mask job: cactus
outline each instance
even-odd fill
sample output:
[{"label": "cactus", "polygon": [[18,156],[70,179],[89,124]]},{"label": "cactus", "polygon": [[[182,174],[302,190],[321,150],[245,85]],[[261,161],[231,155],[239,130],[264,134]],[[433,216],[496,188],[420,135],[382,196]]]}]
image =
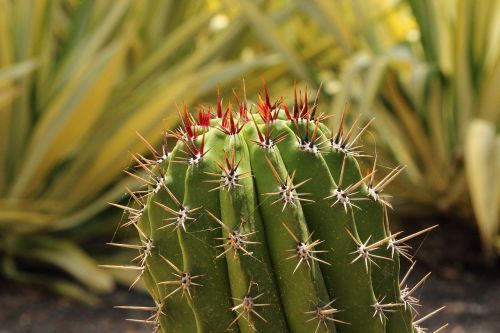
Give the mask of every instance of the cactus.
[{"label": "cactus", "polygon": [[399,280],[399,257],[411,258],[405,241],[428,230],[398,239],[399,233],[390,233],[386,209],[391,206],[382,190],[404,169],[398,166],[375,184],[376,158],[371,171],[362,176],[357,160],[366,157],[361,150],[360,138],[370,123],[358,129],[359,117],[350,129],[344,128],[344,114],[337,130],[331,132],[322,122],[326,117],[318,112],[318,94],[310,106],[307,93],[294,96],[293,106],[288,107],[282,98],[272,102],[264,86],[264,93],[258,96],[257,113],[250,113],[245,96],[241,101],[235,93],[235,112],[231,103],[224,107],[219,93],[216,112],[202,108],[196,120],[183,106],[180,129],[165,134],[166,139],[178,140],[172,151],[168,153],[165,144],[159,153],[140,136],[152,154],[148,157],[133,155],[139,171],[131,174],[145,185],[135,192],[129,190],[132,203],[131,207],[116,205],[128,212],[129,219],[125,225],[136,229],[140,238],[139,245],[111,244],[138,250],[137,266],[107,266],[139,271],[135,285],[141,278],[155,302],[153,307],[124,307],[131,309],[151,311],[152,315],[146,319],[133,319],[153,325],[155,332],[335,332],[344,333],[421,332],[420,323],[428,317],[416,319],[414,291],[427,277],[411,289],[406,286],[407,275]]}]

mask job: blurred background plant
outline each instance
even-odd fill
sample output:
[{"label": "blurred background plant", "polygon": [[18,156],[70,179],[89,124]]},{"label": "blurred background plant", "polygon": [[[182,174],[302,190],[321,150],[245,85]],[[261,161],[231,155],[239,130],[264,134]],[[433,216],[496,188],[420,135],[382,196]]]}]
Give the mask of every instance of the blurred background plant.
[{"label": "blurred background plant", "polygon": [[[253,25],[256,33],[263,41],[267,41],[291,68],[303,68],[314,74],[306,78],[310,86],[315,87],[324,82],[323,109],[338,116],[346,106],[356,111],[349,113],[354,117],[360,113],[368,118],[375,117],[373,136],[377,136],[377,153],[379,161],[388,166],[405,165],[406,169],[392,187],[401,216],[428,217],[439,214],[451,220],[461,220],[476,224],[480,234],[486,261],[492,264],[496,254],[500,253],[500,137],[498,133],[500,114],[500,3],[496,0],[473,1],[469,0],[369,0],[305,1],[298,0],[286,4],[295,6],[292,27],[271,22],[265,14],[247,1],[238,1],[241,11]],[[330,46],[310,61],[304,58],[304,54],[321,45]],[[290,86],[279,92],[290,97],[293,90]],[[332,117],[332,125],[336,126],[340,117]]]},{"label": "blurred background plant", "polygon": [[[145,147],[134,134],[136,130],[153,142],[160,140],[162,131],[176,126],[175,102],[192,106],[212,99],[219,84],[225,97],[245,77],[248,96],[255,96],[264,77],[275,96],[292,96],[294,80],[312,90],[324,83],[321,97],[322,111],[341,113],[345,103],[368,118],[376,117],[371,135],[377,137],[378,160],[385,165],[406,164],[406,170],[392,188],[398,203],[408,215],[444,213],[468,221],[477,221],[487,259],[492,260],[498,238],[500,187],[500,143],[498,132],[500,105],[500,2],[493,0],[417,0],[255,1],[245,0],[177,1],[5,0],[0,0],[0,247],[1,273],[10,279],[41,285],[92,303],[95,299],[87,290],[102,292],[112,289],[113,279],[128,280],[97,268],[94,261],[103,261],[102,256],[122,255],[100,246],[113,237],[120,214],[106,203],[127,200],[122,189],[135,184],[120,171],[132,163],[128,151],[144,151]],[[369,134],[363,143],[372,144]],[[58,274],[46,273],[49,266]]]},{"label": "blurred background plant", "polygon": [[[234,14],[230,22],[217,3],[198,1],[81,1],[68,0],[42,1],[23,0],[19,1],[0,0],[0,271],[5,277],[19,281],[41,285],[88,302],[96,301],[87,290],[104,293],[112,288],[113,280],[109,272],[99,269],[87,252],[97,256],[101,253],[101,244],[110,241],[119,219],[115,210],[105,210],[110,202],[117,202],[123,195],[125,186],[134,186],[130,179],[122,178],[122,170],[132,162],[128,152],[145,149],[133,132],[138,131],[151,141],[158,141],[163,131],[172,128],[176,121],[175,103],[199,103],[207,93],[213,96],[218,85],[239,84],[244,74],[259,68],[269,68],[278,63],[276,55],[257,56],[262,49],[258,44],[252,50],[253,54],[241,59],[241,52],[247,40],[248,25],[239,13]],[[49,274],[49,267],[60,274]],[[256,86],[250,79],[249,86]]]},{"label": "blurred background plant", "polygon": [[393,188],[401,208],[405,208],[405,214],[415,215],[443,213],[453,219],[475,221],[480,232],[485,257],[490,263],[494,258],[495,245],[499,250],[500,178],[500,138],[498,134],[500,111],[500,4],[497,0],[474,1],[465,0],[341,1],[336,4],[320,0],[307,2],[299,2],[317,26],[332,27],[330,35],[347,54],[338,65],[339,75],[326,82],[335,88],[330,111],[340,115],[346,102],[367,117],[375,117],[374,132],[378,139],[378,157],[388,165],[401,164],[407,167]]}]

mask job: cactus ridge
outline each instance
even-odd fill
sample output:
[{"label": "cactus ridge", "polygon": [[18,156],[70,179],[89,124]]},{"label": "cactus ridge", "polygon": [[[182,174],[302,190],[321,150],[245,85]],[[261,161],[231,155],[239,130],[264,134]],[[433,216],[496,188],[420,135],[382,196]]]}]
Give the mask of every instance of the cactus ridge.
[{"label": "cactus ridge", "polygon": [[[368,158],[362,150],[361,137],[373,120],[360,127],[361,117],[357,117],[350,128],[345,127],[345,110],[335,132],[322,123],[328,117],[318,112],[319,89],[311,105],[307,93],[294,92],[293,104],[289,107],[282,98],[272,101],[264,84],[264,92],[259,94],[255,114],[249,111],[246,96],[240,99],[234,91],[235,111],[230,101],[225,107],[218,90],[216,113],[202,107],[196,120],[184,104],[180,113],[180,128],[164,133],[164,141],[159,152],[139,134],[149,153],[147,157],[140,154],[132,155],[138,166],[136,172],[127,172],[143,185],[135,191],[127,189],[131,205],[113,204],[129,215],[124,227],[133,227],[139,235],[139,244],[109,244],[139,252],[130,266],[105,266],[138,271],[138,276],[133,285],[142,280],[154,300],[154,307],[121,306],[117,307],[151,312],[147,319],[130,319],[151,325],[154,332],[299,332],[380,333],[423,332],[422,322],[443,308],[417,319],[415,290],[425,282],[428,275],[413,287],[408,287],[406,281],[414,266],[400,279],[399,257],[412,261],[409,245],[405,242],[433,228],[398,239],[402,232],[391,233],[387,213],[390,197],[383,192],[387,185],[405,169],[401,166],[393,168],[376,183],[377,161],[375,154],[372,168],[363,177],[357,160]],[[173,139],[177,141],[172,151],[168,152],[166,143]]]}]

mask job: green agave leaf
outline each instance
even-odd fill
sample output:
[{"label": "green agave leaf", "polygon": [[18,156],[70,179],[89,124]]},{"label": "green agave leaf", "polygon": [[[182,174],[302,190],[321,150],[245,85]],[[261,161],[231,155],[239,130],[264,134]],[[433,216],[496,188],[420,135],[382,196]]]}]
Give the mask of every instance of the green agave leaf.
[{"label": "green agave leaf", "polygon": [[331,34],[334,38],[342,47],[345,53],[349,54],[353,49],[353,45],[358,41],[352,36],[352,32],[349,30],[349,26],[344,17],[342,11],[336,10],[331,2],[322,0],[302,1],[296,1],[297,5],[304,9],[312,17],[314,17],[318,24],[326,31]]},{"label": "green agave leaf", "polygon": [[[69,44],[67,47],[70,51],[58,67],[49,91],[46,95],[49,98],[61,91],[74,77],[85,71],[85,66],[80,65],[88,63],[89,59],[93,59],[94,56],[99,50],[117,27],[130,5],[130,0],[118,1],[105,16],[95,25],[95,30],[91,30],[82,38],[74,39],[73,44]],[[43,106],[47,101],[42,101]]]},{"label": "green agave leaf", "polygon": [[252,1],[243,0],[241,1],[237,1],[238,5],[241,7],[242,11],[248,19],[252,23],[255,30],[259,35],[261,39],[277,52],[283,55],[284,60],[287,62],[290,68],[297,76],[306,81],[313,82],[311,73],[310,72],[292,47],[286,44],[281,36],[281,32],[276,28],[270,19],[265,16]]},{"label": "green agave leaf", "polygon": [[36,126],[16,183],[12,188],[11,195],[15,197],[26,195],[27,191],[32,192],[38,189],[46,178],[46,174],[56,164],[69,153],[73,151],[98,118],[115,82],[124,59],[125,51],[125,43],[118,43],[107,49],[96,59],[89,59],[88,67],[82,65],[85,69],[85,76],[76,76],[62,92],[47,107],[47,111]]},{"label": "green agave leaf", "polygon": [[38,236],[37,237],[13,239],[7,241],[6,248],[10,256],[14,256],[46,263],[54,266],[66,272],[74,278],[94,292],[109,292],[113,287],[113,281],[108,273],[98,267],[95,261],[93,260],[78,247],[70,242],[58,239]]},{"label": "green agave leaf", "polygon": [[30,73],[38,67],[39,63],[35,60],[29,60],[27,61],[21,62],[7,68],[0,68],[0,88],[14,80],[21,78]]},{"label": "green agave leaf", "polygon": [[17,268],[12,258],[8,257],[4,257],[2,263],[1,272],[7,277],[14,281],[15,281],[41,287],[52,291],[58,294],[69,297],[90,305],[95,305],[99,302],[98,298],[76,284],[61,279],[38,274],[28,273]]},{"label": "green agave leaf", "polygon": [[493,256],[493,245],[498,234],[500,217],[500,136],[496,134],[496,130],[494,124],[479,119],[475,119],[469,126],[465,146],[465,162],[467,181],[475,214],[484,246],[484,249],[487,259],[492,260]]}]

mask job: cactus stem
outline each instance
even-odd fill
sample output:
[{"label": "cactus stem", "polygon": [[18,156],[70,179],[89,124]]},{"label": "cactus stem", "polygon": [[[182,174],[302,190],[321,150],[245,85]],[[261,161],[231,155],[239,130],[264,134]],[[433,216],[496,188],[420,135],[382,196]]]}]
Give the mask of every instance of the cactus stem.
[{"label": "cactus stem", "polygon": [[193,286],[204,286],[192,281],[204,275],[192,275],[188,272],[184,272],[181,270],[174,264],[162,255],[160,254],[163,260],[173,268],[177,274],[174,273],[172,274],[179,278],[178,280],[168,281],[163,281],[158,283],[159,286],[163,284],[168,285],[179,285],[179,287],[174,290],[162,299],[165,300],[179,291],[182,291],[182,296],[187,295],[188,299],[192,299],[191,290],[189,289]]},{"label": "cactus stem", "polygon": [[253,252],[249,252],[245,247],[249,244],[260,244],[260,242],[249,241],[248,238],[256,234],[258,232],[256,231],[244,234],[240,232],[241,229],[245,222],[242,218],[238,229],[231,229],[215,216],[210,211],[206,210],[209,216],[217,222],[229,235],[229,237],[219,237],[214,239],[228,241],[215,247],[224,247],[228,244],[228,248],[222,253],[215,257],[218,259],[226,255],[230,250],[234,251],[234,257],[235,259],[239,257],[239,251],[257,260],[259,260],[253,256]]},{"label": "cactus stem", "polygon": [[324,242],[320,240],[316,240],[311,243],[309,242],[311,239],[313,234],[311,233],[307,239],[303,242],[299,240],[297,236],[293,234],[293,233],[283,221],[282,224],[288,233],[297,244],[295,248],[286,251],[290,251],[296,252],[296,254],[286,258],[285,261],[296,257],[300,258],[292,274],[294,274],[300,265],[304,262],[306,263],[309,270],[311,270],[311,264],[310,260],[315,261],[329,265],[329,263],[314,256],[317,253],[325,253],[329,251],[318,250],[314,250],[315,247]]},{"label": "cactus stem", "polygon": [[317,319],[318,323],[314,333],[317,333],[321,325],[324,325],[328,331],[328,321],[350,325],[350,323],[336,319],[333,316],[337,313],[342,311],[331,306],[335,301],[335,299],[322,306],[317,306],[315,310],[304,312],[307,314],[313,314],[313,317],[307,320],[306,322],[310,322]]},{"label": "cactus stem", "polygon": [[388,319],[385,313],[386,312],[395,312],[396,310],[392,308],[394,308],[400,306],[404,304],[398,303],[389,303],[383,304],[383,302],[386,297],[387,296],[383,296],[380,300],[378,298],[375,304],[371,305],[374,310],[374,312],[373,317],[374,317],[378,316],[382,324],[384,320]]},{"label": "cactus stem", "polygon": [[[100,266],[137,272],[133,286],[142,278],[156,306],[116,306],[123,309],[143,311],[150,314],[129,321],[153,325],[153,332],[221,332],[226,329],[245,333],[271,330],[301,332],[407,332],[420,333],[429,332],[420,324],[441,309],[425,316],[418,314],[418,291],[430,274],[408,287],[408,279],[415,266],[408,241],[431,230],[434,226],[407,236],[401,232],[391,233],[388,216],[392,198],[385,191],[405,167],[385,168],[377,164],[377,154],[373,156],[365,176],[360,176],[358,157],[365,156],[362,139],[373,121],[359,116],[347,125],[346,106],[336,126],[331,132],[321,121],[329,117],[318,111],[319,89],[313,103],[307,87],[302,92],[294,85],[293,107],[285,105],[285,98],[271,99],[265,83],[252,113],[244,92],[241,100],[233,89],[235,103],[223,101],[218,88],[216,109],[202,106],[190,114],[185,104],[176,108],[181,122],[180,128],[163,133],[163,146],[153,147],[142,134],[136,133],[147,150],[132,155],[132,165],[126,171],[140,187],[134,192],[127,188],[127,204],[111,204],[123,211],[121,227],[133,225],[140,239],[130,244],[110,241],[109,245],[138,251],[128,266],[104,265]],[[403,278],[399,280],[400,264],[399,253],[413,264]],[[177,142],[170,155],[166,142],[172,138]],[[377,169],[384,169],[383,176],[375,177]],[[443,331],[445,325],[433,332]]]},{"label": "cactus stem", "polygon": [[234,324],[242,317],[246,319],[251,326],[253,326],[251,317],[252,313],[258,317],[266,323],[268,322],[264,317],[257,312],[255,308],[260,307],[271,306],[271,304],[267,304],[255,303],[257,299],[264,295],[264,293],[259,294],[253,298],[251,295],[251,288],[254,283],[251,279],[246,295],[241,299],[232,297],[232,299],[241,303],[231,308],[232,311],[239,313],[235,319],[231,322],[228,328]]}]

